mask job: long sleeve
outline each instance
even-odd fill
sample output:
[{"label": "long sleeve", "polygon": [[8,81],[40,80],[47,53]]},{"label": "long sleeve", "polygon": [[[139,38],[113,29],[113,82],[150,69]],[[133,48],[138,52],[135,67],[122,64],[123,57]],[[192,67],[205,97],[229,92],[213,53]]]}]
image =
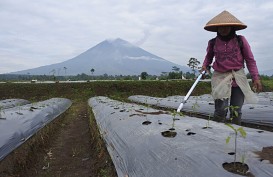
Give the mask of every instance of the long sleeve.
[{"label": "long sleeve", "polygon": [[206,51],[207,53],[204,60],[203,65],[203,66],[207,67],[208,66],[212,63],[214,57],[214,53],[213,48],[214,44],[212,43],[215,43],[215,39],[211,39],[210,41],[209,39],[208,45]]},{"label": "long sleeve", "polygon": [[252,80],[258,80],[259,78],[259,74],[255,59],[254,58],[254,57],[249,44],[245,37],[240,35],[240,39],[242,40],[243,45],[242,50],[242,54],[246,64],[248,70],[252,78]]}]

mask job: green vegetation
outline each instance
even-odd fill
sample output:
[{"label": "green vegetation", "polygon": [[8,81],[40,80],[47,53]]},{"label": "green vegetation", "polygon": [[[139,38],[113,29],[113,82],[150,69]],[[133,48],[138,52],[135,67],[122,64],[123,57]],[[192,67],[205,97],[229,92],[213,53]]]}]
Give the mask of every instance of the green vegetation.
[{"label": "green vegetation", "polygon": [[[244,127],[240,127],[236,129],[235,127],[228,123],[225,124],[225,125],[232,129],[234,132],[235,133],[234,148],[235,151],[233,152],[235,153],[234,156],[234,165],[235,165],[237,153],[237,145],[238,133],[240,133],[240,135],[244,138],[246,138],[246,134],[247,135],[244,129],[242,128]],[[231,120],[234,119],[238,118],[238,112],[235,110],[239,108],[236,106],[229,106],[225,109],[230,109],[232,113],[232,116],[235,116],[230,118]],[[228,144],[230,142],[231,136],[228,136],[226,139],[226,144]]]},{"label": "green vegetation", "polygon": [[200,61],[197,61],[199,60],[195,58],[191,58],[190,57],[189,62],[187,65],[192,69],[194,76],[195,74],[197,69],[200,69],[200,66],[199,68]]},{"label": "green vegetation", "polygon": [[[34,84],[12,83],[6,83],[0,84],[0,99],[17,98],[26,99],[30,101],[37,101],[47,99],[54,97],[62,97],[70,99],[73,101],[87,101],[90,97],[97,96],[106,96],[114,98],[119,98],[125,100],[132,95],[146,95],[160,97],[165,97],[173,95],[185,95],[193,84],[193,81],[182,80],[178,81],[132,81],[98,81],[86,83],[62,83],[40,84],[38,83]],[[209,93],[211,92],[210,83],[204,82],[200,82],[195,89],[192,95],[199,95]]]}]

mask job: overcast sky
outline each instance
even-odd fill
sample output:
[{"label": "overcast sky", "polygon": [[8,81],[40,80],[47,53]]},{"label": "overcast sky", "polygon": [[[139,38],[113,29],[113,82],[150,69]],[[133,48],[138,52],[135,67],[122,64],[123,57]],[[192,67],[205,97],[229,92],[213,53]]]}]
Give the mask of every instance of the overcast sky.
[{"label": "overcast sky", "polygon": [[191,57],[197,58],[202,64],[205,54],[208,40],[214,37],[215,33],[206,31],[202,28],[209,20],[226,9],[249,27],[236,33],[245,36],[250,44],[259,69],[261,71],[273,69],[273,1],[271,0],[194,0],[188,1],[184,0],[0,0],[0,73],[4,73],[28,69],[45,65],[57,63],[70,59],[82,53],[98,44],[106,39],[110,39],[121,38],[129,42],[138,46],[147,51],[172,62],[182,65],[186,65]]}]

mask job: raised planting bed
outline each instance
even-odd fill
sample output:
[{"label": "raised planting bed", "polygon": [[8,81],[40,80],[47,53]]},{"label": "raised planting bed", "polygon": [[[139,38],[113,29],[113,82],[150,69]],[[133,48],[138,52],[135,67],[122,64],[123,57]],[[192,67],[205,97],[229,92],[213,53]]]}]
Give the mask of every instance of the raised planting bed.
[{"label": "raised planting bed", "polygon": [[0,162],[4,160],[4,158],[8,155],[18,147],[25,142],[31,137],[38,131],[65,111],[70,107],[72,103],[70,100],[63,98],[53,98],[43,101],[24,105],[20,106],[16,106],[2,111],[2,116],[5,118],[0,120]]},{"label": "raised planting bed", "polygon": [[[242,122],[245,123],[255,124],[258,125],[272,127],[273,129],[273,116],[272,118],[273,110],[273,102],[271,97],[272,93],[267,91],[266,93],[262,93],[258,94],[259,100],[258,104],[245,104],[242,109]],[[195,113],[195,114],[207,116],[212,118],[214,111],[214,102],[211,95],[206,94],[199,96],[193,96],[184,104],[182,112],[186,112]],[[183,103],[184,96],[174,96],[163,98],[146,96],[142,95],[135,95],[129,97],[129,101],[130,100],[134,102],[156,106],[163,108],[166,108],[176,110],[182,101]]]},{"label": "raised planting bed", "polygon": [[[4,100],[0,100],[0,112],[4,111],[4,109],[12,108],[12,107],[28,104],[30,104],[30,101],[23,99],[6,99]],[[0,117],[1,119],[1,114]]]},{"label": "raised planting bed", "polygon": [[[89,99],[89,104],[92,109],[100,132],[105,141],[108,150],[117,171],[118,176],[157,177],[170,176],[175,177],[188,176],[231,177],[245,175],[245,176],[268,177],[273,176],[273,165],[267,160],[260,156],[257,152],[262,152],[263,148],[273,146],[273,133],[271,132],[232,125],[234,130],[225,124],[187,116],[177,115],[176,112],[168,112],[151,108],[152,107],[126,103],[110,99],[106,97],[94,97]],[[237,166],[242,165],[242,169],[238,171],[232,172],[228,171],[228,165],[235,162],[232,166]],[[245,134],[237,133],[239,132],[245,132]]]}]

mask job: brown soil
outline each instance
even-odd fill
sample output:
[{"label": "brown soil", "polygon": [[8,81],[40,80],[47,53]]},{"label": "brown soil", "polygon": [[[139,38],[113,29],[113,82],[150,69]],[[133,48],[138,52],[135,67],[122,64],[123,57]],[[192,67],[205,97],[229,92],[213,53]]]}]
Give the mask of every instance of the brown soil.
[{"label": "brown soil", "polygon": [[[76,177],[76,176],[83,177],[97,177],[104,176],[113,177],[117,176],[114,166],[99,134],[94,120],[91,120],[94,118],[88,105],[87,102],[80,102],[73,103],[70,109],[66,111],[65,116],[56,118],[58,121],[50,124],[55,124],[53,128],[48,129],[48,126],[42,130],[47,129],[48,131],[37,134],[24,145],[16,150],[1,162],[0,176],[11,177],[11,176],[22,177],[49,177],[53,176]],[[43,143],[39,143],[42,138]]]},{"label": "brown soil", "polygon": [[264,160],[269,160],[270,163],[273,164],[273,146],[269,146],[271,147],[263,147],[262,151],[256,152],[256,155],[257,153],[260,157],[262,162]]},{"label": "brown soil", "polygon": [[87,106],[83,103],[74,106],[75,113],[66,117],[71,120],[65,124],[61,124],[62,129],[51,144],[45,149],[45,153],[40,154],[41,157],[27,173],[31,176],[91,176],[95,176],[94,169],[89,167],[93,167],[96,162],[94,159],[94,154],[92,154],[92,145],[89,128]]},{"label": "brown soil", "polygon": [[254,175],[249,172],[248,173],[249,168],[247,164],[244,164],[240,162],[233,162],[229,163],[225,163],[222,165],[224,169],[232,173],[237,174],[244,176],[250,177],[254,177]]}]

